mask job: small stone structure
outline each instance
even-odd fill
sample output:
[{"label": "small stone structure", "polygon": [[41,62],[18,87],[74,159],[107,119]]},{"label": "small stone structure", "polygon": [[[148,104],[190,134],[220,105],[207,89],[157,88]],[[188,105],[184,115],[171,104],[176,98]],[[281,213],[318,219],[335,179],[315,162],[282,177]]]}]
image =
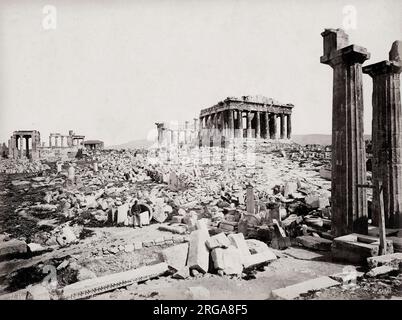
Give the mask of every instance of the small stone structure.
[{"label": "small stone structure", "polygon": [[14,131],[8,143],[9,147],[9,158],[20,159],[24,158],[31,159],[38,159],[40,155],[39,156],[40,139],[40,135],[39,131],[35,130],[17,130],[19,131]]},{"label": "small stone structure", "polygon": [[104,142],[99,140],[87,140],[83,142],[84,147],[89,150],[100,150],[104,148]]}]

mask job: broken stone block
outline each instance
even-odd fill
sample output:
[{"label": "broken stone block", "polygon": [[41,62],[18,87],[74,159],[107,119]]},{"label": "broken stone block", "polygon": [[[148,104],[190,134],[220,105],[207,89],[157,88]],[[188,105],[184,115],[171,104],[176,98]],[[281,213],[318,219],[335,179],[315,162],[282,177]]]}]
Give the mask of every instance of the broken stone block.
[{"label": "broken stone block", "polygon": [[203,273],[208,272],[209,262],[209,251],[205,243],[209,238],[209,234],[202,230],[195,230],[190,235],[189,242],[188,265],[189,269],[195,269]]},{"label": "broken stone block", "polygon": [[176,279],[186,279],[190,277],[190,272],[188,267],[186,266],[184,266],[184,267],[177,271],[172,277]]},{"label": "broken stone block", "polygon": [[26,243],[22,241],[14,239],[9,241],[1,242],[0,245],[0,257],[4,257],[6,256],[20,254],[24,254],[26,253],[28,248]]},{"label": "broken stone block", "polygon": [[27,288],[27,292],[26,299],[29,300],[51,300],[51,298],[48,290],[45,286],[41,284],[37,284]]},{"label": "broken stone block", "polygon": [[284,195],[286,198],[293,194],[297,192],[298,187],[297,182],[286,182],[284,188]]},{"label": "broken stone block", "polygon": [[84,280],[96,278],[96,274],[92,271],[87,268],[84,267],[79,269],[77,275],[77,279],[78,281],[82,281]]},{"label": "broken stone block", "polygon": [[57,243],[61,246],[65,246],[66,245],[77,241],[77,238],[74,233],[72,229],[68,226],[64,226],[61,231],[59,236],[56,239]]},{"label": "broken stone block", "polygon": [[47,250],[46,248],[39,244],[35,243],[30,243],[27,245],[30,252],[33,253],[39,252]]},{"label": "broken stone block", "polygon": [[259,240],[253,239],[248,239],[246,240],[245,240],[251,254],[262,253],[260,252],[268,251],[269,249],[268,245],[265,243]]},{"label": "broken stone block", "polygon": [[236,234],[231,234],[228,236],[228,240],[229,238],[231,244],[239,250],[242,262],[243,264],[247,257],[251,255],[248,244],[244,238],[244,236],[242,233],[238,233]]},{"label": "broken stone block", "polygon": [[391,266],[385,265],[381,265],[383,266],[376,267],[372,269],[368,272],[366,274],[367,277],[377,277],[383,275],[388,274],[394,271],[399,270],[399,268],[396,268]]},{"label": "broken stone block", "polygon": [[332,241],[322,238],[311,236],[300,236],[296,238],[296,241],[302,246],[310,249],[322,251],[331,251]]},{"label": "broken stone block", "polygon": [[176,245],[163,250],[161,254],[163,259],[168,265],[170,267],[178,271],[186,266],[189,248],[189,247],[188,243],[184,243],[182,244]]},{"label": "broken stone block", "polygon": [[339,285],[340,283],[326,276],[321,277],[309,280],[289,286],[284,288],[278,289],[272,291],[272,295],[274,298],[281,299],[290,300],[294,299],[298,297],[302,294],[311,291],[315,291]]},{"label": "broken stone block", "polygon": [[[135,242],[133,243],[134,249],[135,250],[137,250],[142,249],[143,245],[143,242]],[[152,243],[153,245],[153,240]]]},{"label": "broken stone block", "polygon": [[185,234],[187,231],[187,227],[182,225],[161,225],[158,229],[160,230],[167,231],[178,234]]},{"label": "broken stone block", "polygon": [[391,253],[393,254],[388,254],[380,256],[371,257],[367,258],[368,267],[373,268],[384,265],[388,266],[397,267],[402,267],[402,253]]},{"label": "broken stone block", "polygon": [[208,232],[208,219],[202,218],[204,219],[199,219],[196,223],[196,229],[199,230],[203,230],[207,232]]},{"label": "broken stone block", "polygon": [[183,216],[179,215],[177,216],[173,216],[171,220],[172,223],[182,223],[183,221]]},{"label": "broken stone block", "polygon": [[[351,263],[361,264],[365,264],[368,262],[367,258],[372,257],[378,256],[379,250],[379,238],[354,233],[336,238],[333,241],[331,250],[333,258],[338,260],[347,261]],[[393,252],[393,248],[392,241],[387,240],[387,252]]]},{"label": "broken stone block", "polygon": [[392,61],[397,62],[401,62],[402,58],[402,41],[398,40],[397,40],[393,42],[391,49],[389,53],[389,60]]},{"label": "broken stone block", "polygon": [[229,240],[224,233],[219,233],[215,235],[210,237],[206,242],[206,244],[209,250],[212,250],[216,248],[226,248],[230,246],[230,242]]},{"label": "broken stone block", "polygon": [[221,230],[228,231],[234,231],[236,227],[239,224],[236,222],[223,221],[219,223],[219,227]]},{"label": "broken stone block", "polygon": [[265,264],[269,262],[277,259],[276,255],[268,248],[269,249],[258,253],[247,256],[244,260],[244,268],[248,269],[257,267]]},{"label": "broken stone block", "polygon": [[134,251],[135,249],[134,245],[132,244],[127,244],[126,246],[125,244],[124,251],[127,253],[129,253]]},{"label": "broken stone block", "polygon": [[225,249],[221,248],[217,248],[212,250],[211,254],[215,269],[223,271],[225,275],[241,275],[243,269],[243,265],[241,259],[239,250],[233,246],[229,246],[229,247]]},{"label": "broken stone block", "polygon": [[120,205],[117,209],[117,223],[123,223],[127,220],[127,216],[129,208],[129,206],[127,202],[126,204]]}]

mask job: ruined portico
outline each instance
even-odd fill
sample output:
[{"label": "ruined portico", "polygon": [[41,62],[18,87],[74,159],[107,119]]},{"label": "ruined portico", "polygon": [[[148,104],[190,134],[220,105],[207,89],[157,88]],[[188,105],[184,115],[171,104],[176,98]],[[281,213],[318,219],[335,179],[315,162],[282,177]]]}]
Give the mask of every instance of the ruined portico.
[{"label": "ruined portico", "polygon": [[38,148],[40,147],[40,135],[39,131],[35,130],[20,130],[12,132],[14,133],[9,140],[9,157],[16,159],[20,159],[24,158],[31,159],[35,159],[39,158],[39,152]]},{"label": "ruined portico", "polygon": [[198,134],[198,119],[194,118],[192,125],[188,120],[183,123],[173,122],[164,122],[154,123],[157,127],[158,135],[157,142],[158,140],[158,146],[162,147],[173,146],[177,146],[181,144],[190,144],[194,142]]},{"label": "ruined portico", "polygon": [[73,130],[69,130],[69,134],[67,135],[63,135],[59,133],[50,133],[49,138],[49,147],[52,148],[68,148],[81,146],[83,144],[85,137],[84,135],[76,135]]},{"label": "ruined portico", "polygon": [[[202,144],[209,144],[209,140],[217,138],[228,140],[235,138],[260,139],[290,139],[292,127],[291,120],[291,116],[294,105],[289,103],[287,104],[280,103],[272,99],[261,96],[244,96],[240,98],[230,97],[209,108],[202,109],[199,116],[200,128],[200,137],[203,141]],[[278,118],[279,120],[279,135],[278,132]]]}]

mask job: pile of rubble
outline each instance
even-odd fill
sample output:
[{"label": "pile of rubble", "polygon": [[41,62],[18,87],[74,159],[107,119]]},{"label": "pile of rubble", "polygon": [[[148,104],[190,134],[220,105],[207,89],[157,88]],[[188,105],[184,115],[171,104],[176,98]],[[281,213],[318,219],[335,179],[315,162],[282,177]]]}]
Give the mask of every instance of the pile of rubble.
[{"label": "pile of rubble", "polygon": [[50,167],[46,164],[39,160],[33,161],[27,160],[21,159],[23,160],[17,159],[18,160],[10,159],[2,159],[0,162],[0,173],[10,174],[23,173],[35,173],[42,172],[46,170],[50,170]]},{"label": "pile of rubble", "polygon": [[[242,233],[230,234],[227,236],[223,232],[210,236],[207,225],[206,219],[199,219],[196,224],[196,230],[190,232],[189,243],[182,244],[168,248],[162,251],[162,255],[166,263],[175,271],[173,277],[179,279],[184,279],[190,276],[196,276],[209,272],[216,273],[220,275],[241,276],[246,272],[256,268],[261,267],[276,259],[276,255],[271,251],[265,243],[254,239],[246,240]],[[209,264],[212,260],[212,265]]]}]

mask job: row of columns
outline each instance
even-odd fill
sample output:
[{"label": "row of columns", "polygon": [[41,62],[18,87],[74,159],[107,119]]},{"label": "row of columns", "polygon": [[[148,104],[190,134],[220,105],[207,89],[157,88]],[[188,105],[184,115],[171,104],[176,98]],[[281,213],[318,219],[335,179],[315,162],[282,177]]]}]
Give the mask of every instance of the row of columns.
[{"label": "row of columns", "polygon": [[[49,137],[49,147],[57,147],[55,148],[61,147],[65,147],[78,146],[82,144],[84,140],[84,138],[75,138],[70,136],[66,136],[57,134],[50,134]],[[66,139],[67,145],[64,144],[64,139]],[[60,146],[59,144],[60,141]]]},{"label": "row of columns", "polygon": [[243,118],[246,118],[246,127],[245,138],[252,138],[277,139],[277,116],[280,120],[280,139],[291,139],[291,132],[292,128],[291,123],[291,114],[280,114],[256,111],[247,111],[232,109],[230,109],[200,117],[200,125],[201,129],[207,130],[208,135],[213,135],[216,133],[229,138],[240,138],[244,137]]}]

